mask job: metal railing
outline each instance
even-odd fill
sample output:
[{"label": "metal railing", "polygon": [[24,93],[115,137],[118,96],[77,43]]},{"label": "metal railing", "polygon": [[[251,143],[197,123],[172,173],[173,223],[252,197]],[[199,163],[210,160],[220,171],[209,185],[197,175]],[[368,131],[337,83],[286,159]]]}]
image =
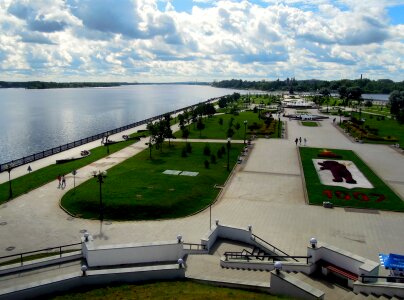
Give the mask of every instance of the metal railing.
[{"label": "metal railing", "polygon": [[162,118],[167,114],[175,114],[185,110],[190,109],[196,107],[201,104],[206,104],[218,100],[220,97],[216,98],[212,98],[202,102],[162,114],[136,122],[111,130],[106,131],[95,135],[78,140],[46,150],[18,159],[7,162],[0,165],[0,173],[12,168],[18,167],[25,164],[47,157],[88,143],[102,138],[108,135],[111,135],[142,125],[158,120]]},{"label": "metal railing", "polygon": [[[246,254],[242,252],[225,252],[224,254],[226,261],[229,259],[243,259],[247,261],[253,260],[256,259],[265,260],[275,262],[275,260],[293,259],[294,260],[298,262],[300,261],[297,259],[306,259],[306,264],[309,264],[309,258],[313,257],[311,256],[299,256],[279,255],[257,254]],[[248,252],[247,249],[246,252]]]},{"label": "metal railing", "polygon": [[[264,242],[264,246],[269,246],[269,250],[270,249],[272,248],[272,252],[275,253],[279,252],[280,253],[284,254],[285,256],[289,256],[288,254],[275,246],[266,241],[259,237],[253,234],[252,233],[252,238],[253,236],[254,240],[258,240],[262,242],[263,244]],[[295,261],[297,261],[296,258]]]},{"label": "metal railing", "polygon": [[2,266],[19,263],[22,267],[24,264],[24,258],[25,262],[48,257],[57,256],[60,258],[62,257],[63,253],[68,253],[76,251],[81,251],[81,248],[73,249],[67,249],[67,248],[79,245],[81,245],[81,242],[77,243],[59,246],[46,248],[38,250],[26,252],[18,254],[9,255],[0,257],[0,266]]},{"label": "metal railing", "polygon": [[199,244],[193,243],[183,243],[183,246],[184,250],[207,250],[206,245]]},{"label": "metal railing", "polygon": [[362,283],[366,283],[365,279],[386,279],[387,282],[397,282],[404,283],[404,276],[387,276],[369,275],[360,275]]}]

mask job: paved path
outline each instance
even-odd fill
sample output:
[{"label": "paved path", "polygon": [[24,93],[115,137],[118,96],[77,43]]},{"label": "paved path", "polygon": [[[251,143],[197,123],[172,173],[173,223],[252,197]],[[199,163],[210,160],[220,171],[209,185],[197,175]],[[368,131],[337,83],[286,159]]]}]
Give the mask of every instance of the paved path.
[{"label": "paved path", "polygon": [[[304,193],[298,160],[297,149],[294,143],[295,137],[307,137],[309,146],[318,147],[352,149],[404,199],[404,156],[384,145],[363,145],[353,143],[335,128],[330,120],[324,120],[319,127],[304,127],[297,121],[287,122],[289,138],[284,140],[272,139],[261,139],[254,141],[254,147],[246,162],[239,166],[225,188],[222,198],[212,206],[212,220],[219,219],[221,223],[243,227],[252,224],[254,233],[291,254],[304,255],[309,238],[315,236],[320,240],[348,250],[376,261],[380,252],[404,253],[404,221],[403,214],[391,212],[378,212],[374,214],[359,210],[349,212],[342,208],[327,209],[317,206],[310,206],[305,203]],[[0,256],[59,245],[78,242],[84,228],[95,236],[97,244],[103,244],[137,242],[149,242],[159,240],[173,240],[178,234],[182,234],[186,242],[199,242],[209,228],[209,209],[190,217],[172,220],[131,222],[103,222],[72,218],[59,208],[59,200],[72,184],[72,179],[67,177],[68,188],[63,191],[56,188],[56,181],[49,184],[0,206],[0,222],[8,222],[0,228]],[[78,184],[90,178],[91,171],[111,167],[145,148],[144,140],[79,170],[76,179]],[[5,251],[10,246],[16,247],[13,251]]]}]

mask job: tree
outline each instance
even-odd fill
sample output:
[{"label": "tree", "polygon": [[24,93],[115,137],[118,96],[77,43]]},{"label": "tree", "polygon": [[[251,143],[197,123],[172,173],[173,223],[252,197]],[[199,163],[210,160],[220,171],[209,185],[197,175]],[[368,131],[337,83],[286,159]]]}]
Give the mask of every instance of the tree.
[{"label": "tree", "polygon": [[235,129],[238,131],[239,130],[241,126],[239,122],[237,122],[235,126]]},{"label": "tree", "polygon": [[200,134],[200,139],[201,137],[201,133],[204,128],[205,128],[205,124],[202,122],[202,118],[199,118],[197,122],[197,129],[199,130]]},{"label": "tree", "polygon": [[230,126],[227,131],[227,137],[231,137],[230,138],[234,135],[234,131]]},{"label": "tree", "polygon": [[327,105],[327,114],[328,112],[329,98],[331,94],[329,89],[327,88],[322,88],[319,92],[322,96],[324,100],[322,101],[325,102]]},{"label": "tree", "polygon": [[155,124],[151,123],[150,123],[147,125],[147,129],[150,133],[148,146],[149,148],[149,158],[152,159],[152,149],[154,142],[155,144],[155,140],[157,133],[157,129]]},{"label": "tree", "polygon": [[357,100],[359,105],[362,100],[362,90],[359,86],[355,86],[347,89],[347,98],[351,100]]},{"label": "tree", "polygon": [[404,122],[404,91],[399,91],[395,90],[390,94],[389,99],[390,110],[391,114],[395,116],[396,120],[401,124],[403,124]]},{"label": "tree", "polygon": [[223,118],[219,118],[219,122],[218,120],[220,126],[224,125],[223,124]]},{"label": "tree", "polygon": [[188,128],[184,127],[182,130],[182,139],[183,137],[186,141],[187,139],[188,138],[190,133]]},{"label": "tree", "polygon": [[346,106],[347,104],[348,91],[346,86],[341,86],[338,88],[338,92],[340,97],[343,101],[343,105]]}]

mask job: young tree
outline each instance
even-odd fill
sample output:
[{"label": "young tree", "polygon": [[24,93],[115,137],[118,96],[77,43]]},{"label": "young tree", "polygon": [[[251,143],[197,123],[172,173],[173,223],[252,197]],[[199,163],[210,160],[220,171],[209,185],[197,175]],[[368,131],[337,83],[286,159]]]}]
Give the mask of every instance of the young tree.
[{"label": "young tree", "polygon": [[404,91],[399,91],[395,90],[390,94],[389,98],[390,110],[391,114],[395,116],[397,121],[401,124],[403,124],[404,122]]},{"label": "young tree", "polygon": [[188,128],[184,127],[182,130],[182,139],[183,137],[186,141],[188,138],[190,133]]},{"label": "young tree", "polygon": [[201,133],[204,128],[205,128],[205,124],[202,122],[202,118],[199,118],[197,122],[197,129],[199,130],[200,134],[200,139],[201,137]]},{"label": "young tree", "polygon": [[234,128],[229,127],[227,131],[227,137],[230,137],[231,138],[234,134],[235,133],[233,129]]},{"label": "young tree", "polygon": [[219,125],[222,126],[223,124],[223,118],[220,117],[218,123],[219,121]]}]

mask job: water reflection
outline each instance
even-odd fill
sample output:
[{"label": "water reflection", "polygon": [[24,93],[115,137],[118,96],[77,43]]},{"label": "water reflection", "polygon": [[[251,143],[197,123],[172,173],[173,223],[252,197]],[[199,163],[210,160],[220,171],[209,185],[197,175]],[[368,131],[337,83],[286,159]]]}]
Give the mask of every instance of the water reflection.
[{"label": "water reflection", "polygon": [[0,123],[1,132],[0,137],[0,163],[2,163],[41,151],[138,121],[159,114],[206,100],[210,98],[233,93],[236,90],[226,89],[219,89],[206,86],[174,85],[138,85],[132,86],[105,88],[53,89],[47,90],[0,89],[0,110],[1,114]]}]

